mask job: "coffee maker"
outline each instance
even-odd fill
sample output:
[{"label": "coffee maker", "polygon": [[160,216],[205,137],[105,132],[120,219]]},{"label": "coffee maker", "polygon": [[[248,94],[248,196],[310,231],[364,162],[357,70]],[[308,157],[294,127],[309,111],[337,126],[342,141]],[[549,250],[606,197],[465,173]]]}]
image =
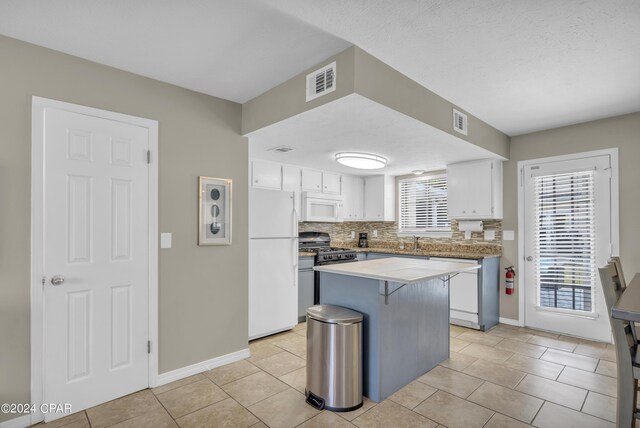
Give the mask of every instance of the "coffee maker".
[{"label": "coffee maker", "polygon": [[365,248],[369,247],[368,246],[368,242],[367,233],[359,233],[359,236],[358,247]]}]

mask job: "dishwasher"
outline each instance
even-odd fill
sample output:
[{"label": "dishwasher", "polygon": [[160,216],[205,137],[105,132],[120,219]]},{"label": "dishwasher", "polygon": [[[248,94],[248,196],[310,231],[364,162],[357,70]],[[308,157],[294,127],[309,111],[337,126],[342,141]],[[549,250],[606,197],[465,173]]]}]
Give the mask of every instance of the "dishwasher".
[{"label": "dishwasher", "polygon": [[[476,329],[480,329],[479,318],[479,289],[478,274],[479,270],[467,272],[462,272],[454,276],[450,280],[450,322],[453,324]],[[430,261],[437,261],[461,263],[471,264],[475,265],[479,264],[477,260],[430,257]]]}]

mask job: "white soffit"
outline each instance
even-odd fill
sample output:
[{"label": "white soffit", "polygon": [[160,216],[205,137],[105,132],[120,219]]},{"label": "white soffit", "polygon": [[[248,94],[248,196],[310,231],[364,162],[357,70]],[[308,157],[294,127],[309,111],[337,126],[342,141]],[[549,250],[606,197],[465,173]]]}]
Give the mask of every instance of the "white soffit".
[{"label": "white soffit", "polygon": [[350,44],[310,25],[273,9],[258,0],[106,0],[1,0],[0,5],[0,34],[142,75],[200,92],[242,103],[287,80],[350,46]]},{"label": "white soffit", "polygon": [[[352,94],[248,134],[249,140],[249,154],[251,158],[269,160],[312,168],[356,175],[390,174],[395,175],[408,174],[417,169],[428,170],[444,169],[449,163],[482,158],[502,158],[493,153],[359,95]],[[379,155],[388,159],[387,167],[379,170],[358,170],[340,165],[335,160],[335,153],[344,152],[363,152]],[[279,146],[290,147],[294,150],[285,153],[269,150]]]},{"label": "white soffit", "polygon": [[356,45],[443,97],[509,135],[513,135],[632,112],[640,111],[640,0],[544,0],[540,1],[478,0],[348,0],[263,0],[281,11],[309,23]]}]

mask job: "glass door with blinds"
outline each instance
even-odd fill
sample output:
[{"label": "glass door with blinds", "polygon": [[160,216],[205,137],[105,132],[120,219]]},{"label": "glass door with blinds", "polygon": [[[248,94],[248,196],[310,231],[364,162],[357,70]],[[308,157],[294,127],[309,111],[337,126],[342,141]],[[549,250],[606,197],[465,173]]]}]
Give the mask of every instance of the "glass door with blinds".
[{"label": "glass door with blinds", "polygon": [[611,337],[609,322],[596,268],[604,265],[611,254],[610,158],[606,155],[572,160],[543,163],[523,167],[525,252],[524,272],[525,306],[525,326],[602,341],[610,341]]}]

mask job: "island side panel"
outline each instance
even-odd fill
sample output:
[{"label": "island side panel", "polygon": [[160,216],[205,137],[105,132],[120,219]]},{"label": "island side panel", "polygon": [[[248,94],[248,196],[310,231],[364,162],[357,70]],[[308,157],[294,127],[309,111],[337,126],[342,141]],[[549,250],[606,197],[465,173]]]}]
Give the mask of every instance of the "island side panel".
[{"label": "island side panel", "polygon": [[420,376],[450,357],[450,303],[449,282],[438,278],[421,284],[419,319],[419,355],[420,355],[418,371]]},{"label": "island side panel", "polygon": [[[388,299],[388,304],[384,305],[384,298],[380,297],[380,357],[381,365],[380,398],[384,399],[447,359],[449,355],[449,297],[448,284],[438,279],[405,285],[389,282],[389,292],[393,292]],[[384,293],[384,281],[380,281],[380,293]]]},{"label": "island side panel", "polygon": [[363,343],[363,359],[362,363],[363,377],[363,394],[374,401],[380,401],[380,368],[379,357],[380,353],[379,338],[379,309],[378,280],[369,279],[324,272],[320,272],[320,285],[319,300],[321,304],[330,304],[350,308],[363,314],[363,327],[362,331]]},{"label": "island side panel", "polygon": [[500,279],[500,257],[486,258],[480,261],[482,268],[480,269],[479,282],[479,317],[479,321],[481,331],[487,331],[499,323]]}]

